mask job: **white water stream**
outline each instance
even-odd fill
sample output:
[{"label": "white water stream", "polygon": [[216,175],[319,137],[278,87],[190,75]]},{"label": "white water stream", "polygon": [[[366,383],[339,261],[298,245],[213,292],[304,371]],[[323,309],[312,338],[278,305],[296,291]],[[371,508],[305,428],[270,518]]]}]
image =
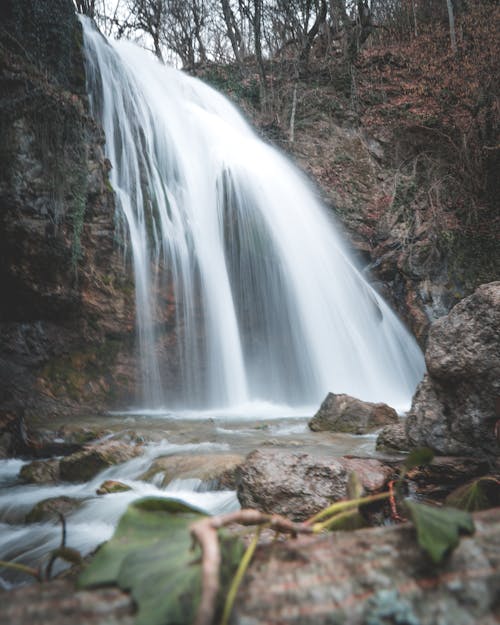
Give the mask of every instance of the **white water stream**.
[{"label": "white water stream", "polygon": [[[16,478],[23,461],[0,461],[0,559],[37,563],[60,541],[60,530],[57,523],[25,524],[25,516],[37,501],[66,494],[81,501],[82,506],[68,516],[68,544],[86,553],[108,537],[128,502],[141,495],[176,496],[214,513],[237,507],[235,492],[204,492],[199,482],[174,482],[163,489],[138,479],[157,455],[235,449],[241,453],[271,440],[313,445],[303,417],[311,416],[327,392],[347,393],[369,401],[384,401],[401,410],[407,406],[424,370],[423,357],[413,338],[358,271],[335,232],[335,226],[307,179],[285,157],[259,139],[234,106],[210,87],[178,71],[164,67],[145,52],[129,43],[109,43],[83,18],[88,85],[92,109],[106,131],[106,154],[112,164],[111,181],[117,200],[117,227],[135,275],[138,338],[142,375],[140,407],[122,420],[146,419],[183,423],[184,430],[196,433],[188,443],[163,442],[149,445],[143,457],[103,472],[89,483],[27,487]],[[373,438],[338,437],[329,442],[328,454],[373,451]],[[122,480],[133,488],[129,492],[96,498],[95,491],[105,478]],[[167,302],[175,302],[174,343],[164,341],[171,330],[165,320]],[[1,573],[0,582],[7,586],[21,579]],[[247,423],[252,419],[265,421],[265,429]],[[177,372],[172,379],[172,361]],[[207,424],[214,429],[209,438]]]}]

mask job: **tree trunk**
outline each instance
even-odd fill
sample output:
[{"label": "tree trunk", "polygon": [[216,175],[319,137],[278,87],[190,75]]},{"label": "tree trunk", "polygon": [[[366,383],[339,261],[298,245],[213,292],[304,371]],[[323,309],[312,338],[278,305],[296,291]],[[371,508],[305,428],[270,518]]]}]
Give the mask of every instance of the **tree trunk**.
[{"label": "tree trunk", "polygon": [[447,0],[447,5],[449,22],[451,47],[454,54],[457,55],[457,48],[455,28],[454,14],[452,0]]},{"label": "tree trunk", "polygon": [[231,8],[228,0],[221,0],[221,4],[228,37],[237,63],[241,64],[242,60],[241,53],[241,45],[242,37],[233,12]]}]

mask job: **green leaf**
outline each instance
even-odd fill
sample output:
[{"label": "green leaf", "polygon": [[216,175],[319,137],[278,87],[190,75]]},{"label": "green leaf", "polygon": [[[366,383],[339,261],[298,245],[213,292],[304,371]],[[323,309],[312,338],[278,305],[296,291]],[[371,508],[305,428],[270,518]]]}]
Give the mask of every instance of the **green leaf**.
[{"label": "green leaf", "polygon": [[448,495],[446,499],[446,504],[457,508],[471,512],[487,509],[496,506],[500,500],[500,481],[492,477],[482,477],[458,488]]},{"label": "green leaf", "polygon": [[[193,550],[189,527],[194,522],[207,515],[178,501],[159,498],[147,498],[131,503],[122,517],[112,539],[99,550],[90,565],[81,575],[79,581],[79,587],[91,587],[114,584],[125,590],[130,591],[138,607],[135,625],[190,625],[195,617],[201,593],[201,582],[200,549]],[[232,538],[227,548],[221,548],[223,561],[231,560],[233,571],[243,550],[233,548],[236,538]]]},{"label": "green leaf", "polygon": [[430,464],[434,456],[434,452],[429,448],[424,447],[422,448],[418,448],[411,451],[405,460],[404,465],[405,469],[408,471],[415,467]]},{"label": "green leaf", "polygon": [[466,512],[452,508],[440,508],[405,500],[405,507],[415,526],[417,531],[418,542],[436,564],[440,563],[448,552],[452,550],[458,545],[460,532],[471,534],[475,531],[471,515]]}]

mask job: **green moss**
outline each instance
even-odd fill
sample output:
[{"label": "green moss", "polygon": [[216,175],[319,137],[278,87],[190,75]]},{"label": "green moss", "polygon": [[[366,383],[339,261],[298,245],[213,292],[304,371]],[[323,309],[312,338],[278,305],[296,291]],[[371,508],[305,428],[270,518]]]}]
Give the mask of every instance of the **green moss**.
[{"label": "green moss", "polygon": [[44,379],[55,396],[67,396],[78,402],[90,387],[92,394],[98,391],[94,383],[98,382],[98,388],[100,392],[112,397],[114,393],[111,383],[104,386],[99,382],[104,378],[109,378],[109,370],[114,364],[121,346],[120,340],[109,339],[101,345],[85,348],[79,351],[75,351],[70,354],[51,359],[39,372],[39,377]]}]

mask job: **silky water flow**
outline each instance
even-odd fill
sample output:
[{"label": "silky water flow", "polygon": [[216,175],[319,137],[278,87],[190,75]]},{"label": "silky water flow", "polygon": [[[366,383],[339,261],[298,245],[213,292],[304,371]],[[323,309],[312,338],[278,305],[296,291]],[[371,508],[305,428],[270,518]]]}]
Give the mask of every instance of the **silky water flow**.
[{"label": "silky water flow", "polygon": [[[142,407],[147,408],[237,408],[257,402],[307,406],[318,404],[329,391],[349,394],[365,400],[384,401],[397,407],[407,406],[424,369],[423,357],[414,339],[359,272],[340,241],[333,222],[308,181],[281,153],[261,140],[228,99],[199,80],[163,65],[145,51],[127,42],[109,43],[83,18],[89,94],[94,115],[102,122],[106,137],[106,154],[112,164],[111,183],[116,194],[118,217],[134,268],[139,349],[142,375]],[[178,371],[170,387],[165,370],[161,319],[166,289],[175,303],[176,341],[170,352]]]}]

